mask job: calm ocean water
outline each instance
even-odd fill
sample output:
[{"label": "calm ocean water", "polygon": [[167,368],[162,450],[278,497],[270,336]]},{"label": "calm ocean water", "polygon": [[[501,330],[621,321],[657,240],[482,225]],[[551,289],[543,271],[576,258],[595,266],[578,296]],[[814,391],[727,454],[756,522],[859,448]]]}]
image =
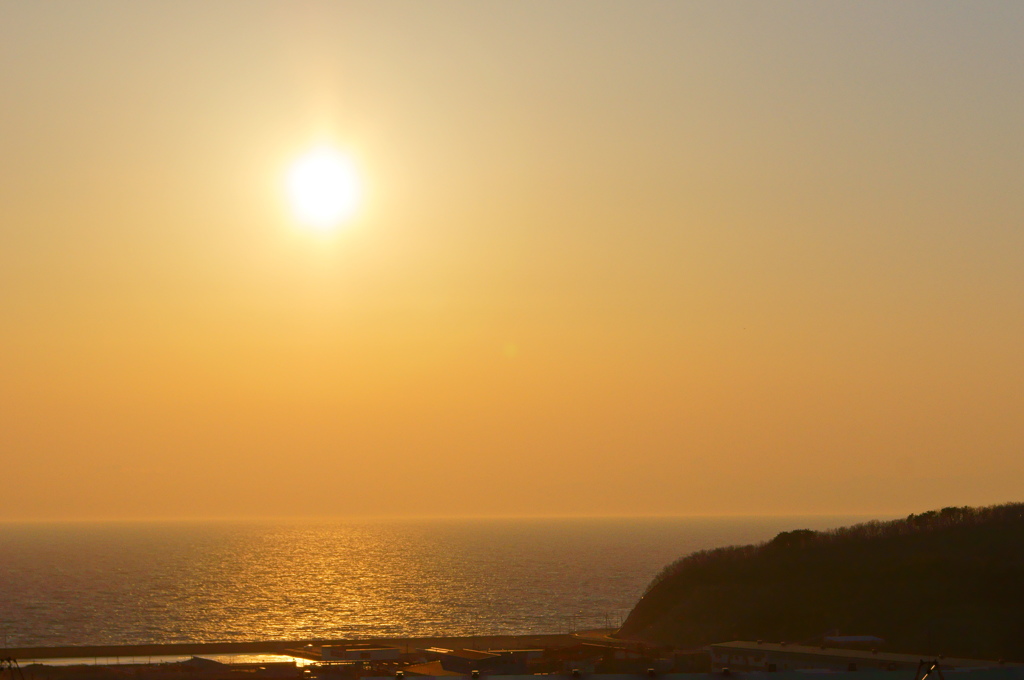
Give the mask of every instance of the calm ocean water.
[{"label": "calm ocean water", "polygon": [[538,634],[618,624],[657,572],[669,562],[694,550],[763,540],[782,530],[839,526],[864,519],[847,517],[777,518],[467,520],[364,522],[258,522],[0,524],[0,631],[9,646],[111,644],[477,634]]}]

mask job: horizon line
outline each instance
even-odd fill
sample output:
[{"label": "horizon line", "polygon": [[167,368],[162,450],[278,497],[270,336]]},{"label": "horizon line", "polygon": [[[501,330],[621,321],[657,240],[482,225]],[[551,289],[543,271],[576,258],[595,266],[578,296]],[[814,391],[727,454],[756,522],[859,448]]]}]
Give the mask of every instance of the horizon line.
[{"label": "horizon line", "polygon": [[25,524],[178,523],[257,522],[301,522],[324,523],[347,522],[441,521],[554,520],[626,520],[691,519],[818,518],[866,518],[891,519],[906,516],[906,512],[889,512],[737,513],[645,514],[512,514],[470,515],[216,515],[206,516],[143,516],[129,517],[107,516],[75,517],[0,517],[0,525]]}]

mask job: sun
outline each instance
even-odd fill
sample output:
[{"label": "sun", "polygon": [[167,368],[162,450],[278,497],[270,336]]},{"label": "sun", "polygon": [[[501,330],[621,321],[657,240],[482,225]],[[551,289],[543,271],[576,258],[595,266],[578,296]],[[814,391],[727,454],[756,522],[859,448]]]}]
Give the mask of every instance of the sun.
[{"label": "sun", "polygon": [[305,225],[323,230],[330,230],[353,216],[358,204],[359,194],[358,177],[350,160],[330,147],[319,147],[298,158],[291,166],[287,175],[287,190],[292,210],[296,219]]}]

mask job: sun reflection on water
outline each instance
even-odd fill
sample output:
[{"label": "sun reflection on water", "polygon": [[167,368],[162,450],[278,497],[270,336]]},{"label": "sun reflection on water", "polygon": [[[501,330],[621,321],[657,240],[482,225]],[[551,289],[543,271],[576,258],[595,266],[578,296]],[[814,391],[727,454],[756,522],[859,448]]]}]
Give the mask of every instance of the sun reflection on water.
[{"label": "sun reflection on water", "polygon": [[[602,627],[630,608],[654,574],[670,561],[694,549],[767,538],[795,521],[791,518],[740,520],[520,520],[329,523],[188,523],[0,526],[0,620],[11,646],[282,640],[442,635],[563,633],[573,626]],[[827,519],[815,518],[803,524],[829,526]]]}]

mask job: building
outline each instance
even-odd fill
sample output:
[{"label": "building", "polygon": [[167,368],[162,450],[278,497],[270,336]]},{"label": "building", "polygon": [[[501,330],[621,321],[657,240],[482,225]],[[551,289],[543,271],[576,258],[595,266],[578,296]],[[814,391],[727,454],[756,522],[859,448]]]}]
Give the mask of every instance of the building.
[{"label": "building", "polygon": [[[906,671],[915,672],[921,661],[934,661],[934,656],[894,653],[871,650],[780,643],[733,641],[708,646],[713,671],[758,671],[779,672],[801,670],[842,671]],[[1024,665],[998,661],[940,657],[942,670],[960,670]]]},{"label": "building", "polygon": [[445,671],[463,674],[470,674],[474,672],[482,674],[497,675],[522,674],[527,672],[527,664],[530,659],[542,652],[538,650],[502,650],[486,651],[466,649],[452,650],[434,647],[421,650],[428,659],[439,661]]},{"label": "building", "polygon": [[[652,673],[594,674],[580,671],[542,676],[532,675],[509,675],[495,676],[495,680],[722,680],[724,673]],[[728,677],[732,680],[788,680],[836,680],[836,671],[822,670],[820,671],[794,671],[774,673],[770,676],[762,671],[756,671],[749,674],[730,672]],[[982,668],[957,672],[957,680],[1024,680],[1024,665],[1007,665],[996,668]],[[842,680],[911,680],[913,671],[909,675],[904,671],[887,672],[867,670],[841,674]],[[396,676],[381,676],[373,677],[365,676],[360,680],[396,680]],[[480,675],[478,679],[462,675],[463,680],[488,680],[488,676]],[[452,680],[453,676],[447,673],[442,676],[432,676],[443,680]],[[430,676],[421,677],[415,680],[430,680]]]},{"label": "building", "polygon": [[321,648],[321,660],[328,662],[332,661],[359,662],[394,661],[399,659],[401,655],[401,649],[394,647],[384,647],[367,644],[358,644],[356,645],[334,646],[326,645]]}]

